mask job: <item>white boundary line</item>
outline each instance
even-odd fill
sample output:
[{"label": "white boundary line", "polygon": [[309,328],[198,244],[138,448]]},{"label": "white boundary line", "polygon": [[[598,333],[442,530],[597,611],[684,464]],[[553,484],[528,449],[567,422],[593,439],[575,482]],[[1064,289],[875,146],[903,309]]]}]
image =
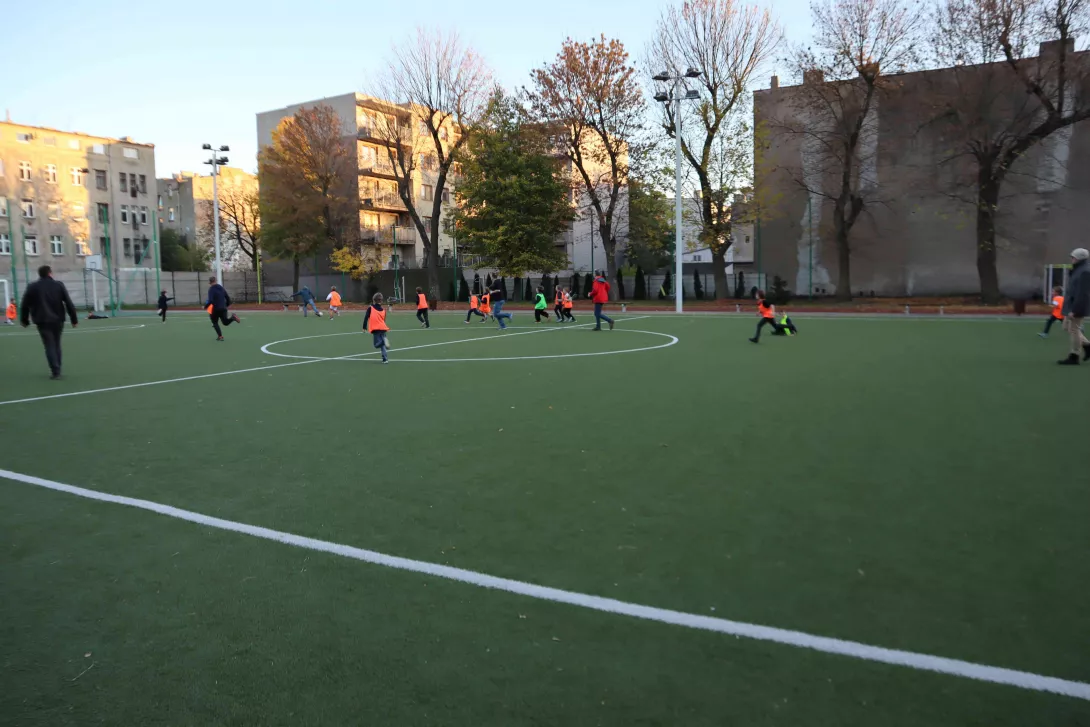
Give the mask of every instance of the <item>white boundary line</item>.
[{"label": "white boundary line", "polygon": [[6,470],[0,469],[1,478],[98,501],[131,507],[206,526],[405,571],[429,575],[471,585],[633,618],[771,642],[869,661],[905,667],[1086,700],[1090,700],[1090,684],[926,654],[887,648],[796,631],[653,607],[494,576],[465,569],[410,559],[219,518],[151,501],[105,493]]},{"label": "white boundary line", "polygon": [[[90,328],[70,327],[66,326],[64,335],[68,335],[104,332],[122,330],[130,330],[146,328],[148,324],[140,324],[136,325],[124,325],[99,328],[89,327]],[[23,331],[12,331],[12,332],[0,334],[0,338],[6,337],[29,336],[33,336],[37,337],[38,333]]]},{"label": "white boundary line", "polygon": [[[323,361],[350,360],[360,356],[376,355],[377,350],[338,358],[323,358],[226,371],[132,384],[62,393],[14,400],[0,401],[0,406],[10,405],[116,391],[216,377],[318,363]],[[518,333],[476,337],[478,338],[446,341],[394,349],[398,351],[404,351],[441,345],[516,336],[558,330],[568,330],[573,327],[567,328],[546,328]],[[634,320],[640,317],[633,317],[622,320]],[[580,324],[584,326],[593,324]]]}]

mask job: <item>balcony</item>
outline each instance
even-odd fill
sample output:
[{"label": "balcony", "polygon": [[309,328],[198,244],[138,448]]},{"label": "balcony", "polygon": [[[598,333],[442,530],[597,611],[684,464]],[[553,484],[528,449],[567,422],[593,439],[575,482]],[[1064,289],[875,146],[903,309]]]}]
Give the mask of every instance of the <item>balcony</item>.
[{"label": "balcony", "polygon": [[394,226],[368,227],[361,228],[361,241],[368,243],[381,244],[416,245],[416,231],[414,227]]},{"label": "balcony", "polygon": [[381,210],[402,212],[407,210],[405,205],[398,195],[389,193],[380,193],[365,197],[361,196],[361,209],[372,210]]},{"label": "balcony", "polygon": [[[359,125],[356,139],[384,145],[390,144],[386,137],[386,131],[373,125]],[[400,139],[400,145],[404,147],[411,147],[411,129],[403,126],[397,126],[390,130],[390,135]]]},{"label": "balcony", "polygon": [[359,160],[359,173],[365,175],[383,177],[393,179],[397,179],[394,167],[388,158],[384,159],[379,158],[373,160],[363,159]]}]

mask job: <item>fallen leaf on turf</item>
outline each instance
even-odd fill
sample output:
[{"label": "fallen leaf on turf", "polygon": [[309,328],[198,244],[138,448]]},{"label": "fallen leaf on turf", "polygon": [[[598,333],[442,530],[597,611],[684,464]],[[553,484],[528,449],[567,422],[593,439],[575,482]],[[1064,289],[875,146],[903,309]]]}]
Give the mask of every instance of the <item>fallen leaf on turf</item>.
[{"label": "fallen leaf on turf", "polygon": [[87,652],[86,654],[85,652],[84,658],[89,658],[93,655],[92,654],[91,652]]},{"label": "fallen leaf on turf", "polygon": [[562,641],[560,639],[556,637],[552,637],[552,639],[554,642],[558,642]]},{"label": "fallen leaf on turf", "polygon": [[519,614],[518,617],[520,619],[526,619],[527,617],[527,616],[523,614]]},{"label": "fallen leaf on turf", "polygon": [[865,576],[864,570],[860,569],[859,568],[858,572],[860,576]]}]

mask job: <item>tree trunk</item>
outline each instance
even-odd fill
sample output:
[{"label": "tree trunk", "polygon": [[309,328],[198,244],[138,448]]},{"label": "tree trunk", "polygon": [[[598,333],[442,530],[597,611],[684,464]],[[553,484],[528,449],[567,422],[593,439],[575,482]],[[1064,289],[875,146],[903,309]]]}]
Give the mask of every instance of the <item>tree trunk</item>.
[{"label": "tree trunk", "polygon": [[836,211],[835,228],[835,236],[838,254],[838,279],[837,290],[835,298],[840,301],[852,301],[850,253],[850,248],[848,236],[849,229],[843,217],[843,209],[838,209],[842,206],[838,202]]},{"label": "tree trunk", "polygon": [[724,300],[728,298],[730,293],[726,275],[726,265],[725,258],[728,247],[724,247],[718,250],[712,248],[713,264],[714,269],[715,297],[716,300]]},{"label": "tree trunk", "polygon": [[427,273],[429,296],[430,301],[437,301],[441,300],[441,296],[439,276],[438,245],[438,240],[433,240],[428,243],[430,248],[427,259]]},{"label": "tree trunk", "polygon": [[987,304],[997,304],[1000,300],[995,233],[995,221],[1000,187],[987,170],[981,170],[978,183],[978,206],[976,231],[977,253],[977,265],[982,301]]},{"label": "tree trunk", "polygon": [[254,247],[254,254],[251,259],[252,271],[256,273],[258,269],[258,257],[259,253],[256,244]]},{"label": "tree trunk", "polygon": [[299,290],[300,268],[300,262],[297,254],[293,254],[292,258],[293,262],[293,288],[292,286],[293,293]]}]

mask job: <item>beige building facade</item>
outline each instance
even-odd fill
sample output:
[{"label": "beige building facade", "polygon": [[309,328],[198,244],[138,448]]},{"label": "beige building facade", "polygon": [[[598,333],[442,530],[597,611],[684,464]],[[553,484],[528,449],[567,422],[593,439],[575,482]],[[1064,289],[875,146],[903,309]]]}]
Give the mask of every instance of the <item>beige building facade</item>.
[{"label": "beige building facade", "polygon": [[[157,193],[156,211],[160,229],[173,229],[185,240],[212,249],[214,245],[213,208],[213,181],[211,175],[199,175],[193,172],[184,171],[156,180]],[[225,251],[225,268],[230,269],[241,263],[244,267],[250,264],[248,258],[240,261],[236,244],[232,242],[236,233],[225,211],[230,203],[242,207],[238,199],[243,192],[257,190],[257,176],[238,168],[223,165],[219,170],[217,184],[221,205],[221,246]],[[240,214],[252,215],[252,210],[236,211]],[[253,224],[254,219],[246,219],[245,224]]]},{"label": "beige building facade", "polygon": [[101,255],[117,277],[127,270],[158,267],[152,242],[155,238],[155,174],[154,145],[138,143],[126,137],[112,138],[0,121],[0,277],[14,284],[12,291],[24,289],[26,279],[36,280],[38,267],[47,264],[60,274],[84,269],[87,255]]}]

